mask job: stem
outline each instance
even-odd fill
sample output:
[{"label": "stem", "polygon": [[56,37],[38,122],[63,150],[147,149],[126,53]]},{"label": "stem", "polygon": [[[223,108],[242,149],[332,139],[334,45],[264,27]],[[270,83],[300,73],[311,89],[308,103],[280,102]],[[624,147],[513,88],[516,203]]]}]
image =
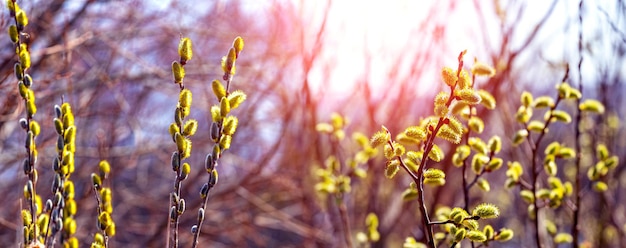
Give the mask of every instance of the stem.
[{"label": "stem", "polygon": [[341,219],[344,236],[344,239],[346,243],[347,247],[353,247],[353,245],[351,237],[351,230],[350,226],[349,221],[346,204],[343,200],[343,197],[340,193],[338,196],[337,194],[335,200],[338,208]]},{"label": "stem", "polygon": [[[580,247],[579,246],[579,216],[581,204],[581,176],[580,172],[581,162],[581,147],[579,139],[580,137],[580,133],[581,111],[576,107],[575,137],[576,161],[575,195],[575,206],[573,216],[573,231],[572,235],[574,244],[572,245],[576,248]],[[583,60],[582,51],[582,19],[582,12],[583,0],[580,0],[579,5],[579,39],[578,41],[579,59],[578,67],[579,81],[578,89],[582,95],[583,89],[581,68]],[[580,99],[577,99],[577,107],[580,103]]]},{"label": "stem", "polygon": [[[196,233],[194,233],[192,248],[196,248],[198,244],[198,241],[201,228],[202,224],[203,224],[204,218],[201,218],[197,223],[197,229]],[[202,204],[200,208],[205,210],[205,206],[208,204],[209,196],[208,192],[209,193],[213,186],[214,185],[208,184],[209,185],[209,189],[206,196],[204,201],[200,204]]]}]

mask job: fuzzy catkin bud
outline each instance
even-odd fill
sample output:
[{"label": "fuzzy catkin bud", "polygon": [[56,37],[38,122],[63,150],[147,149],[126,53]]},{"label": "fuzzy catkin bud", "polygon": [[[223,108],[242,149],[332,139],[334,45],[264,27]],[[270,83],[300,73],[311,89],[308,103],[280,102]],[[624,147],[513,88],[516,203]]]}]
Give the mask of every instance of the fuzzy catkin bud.
[{"label": "fuzzy catkin bud", "polygon": [[180,107],[187,108],[187,107],[191,107],[192,101],[192,95],[191,91],[187,89],[184,89],[180,92],[179,97],[179,101]]},{"label": "fuzzy catkin bud", "polygon": [[447,86],[454,87],[456,84],[457,79],[456,72],[456,71],[449,67],[445,67],[442,69],[441,76],[442,74],[442,79]]},{"label": "fuzzy catkin bud", "polygon": [[236,90],[228,95],[227,98],[230,104],[231,108],[232,109],[236,109],[239,105],[245,101],[247,97],[245,93],[244,92],[240,90]]},{"label": "fuzzy catkin bud", "polygon": [[31,60],[30,53],[26,50],[21,50],[19,54],[19,57],[21,65],[24,71],[31,67]]},{"label": "fuzzy catkin bud", "polygon": [[9,34],[10,38],[13,43],[17,43],[19,40],[19,34],[17,28],[18,27],[14,25],[10,25],[9,28]]},{"label": "fuzzy catkin bud", "polygon": [[211,189],[218,181],[218,174],[217,170],[213,170],[209,179],[208,184]]},{"label": "fuzzy catkin bud", "polygon": [[180,178],[182,180],[186,179],[189,174],[190,174],[191,170],[191,168],[189,164],[187,163],[183,163],[181,171]]},{"label": "fuzzy catkin bud", "polygon": [[230,112],[231,109],[229,101],[224,97],[222,97],[222,98],[220,101],[220,114],[222,118],[227,116]]},{"label": "fuzzy catkin bud", "polygon": [[214,93],[214,94],[217,98],[219,100],[226,96],[226,91],[222,83],[218,80],[213,80],[212,83],[212,89]]},{"label": "fuzzy catkin bud", "polygon": [[235,132],[238,125],[238,118],[234,116],[227,116],[224,121],[223,124],[223,128],[222,132],[226,135],[233,135]]},{"label": "fuzzy catkin bud", "polygon": [[183,80],[185,76],[185,70],[183,66],[178,61],[174,61],[172,64],[172,72],[174,79],[174,83],[181,84],[183,83]]},{"label": "fuzzy catkin bud", "polygon": [[29,21],[27,16],[25,12],[22,10],[18,10],[16,13],[16,17],[18,28],[18,29],[22,30],[27,26]]},{"label": "fuzzy catkin bud", "polygon": [[179,44],[178,51],[179,57],[180,55],[181,63],[184,65],[187,61],[191,59],[193,54],[192,51],[192,43],[190,38],[185,37],[181,39]]},{"label": "fuzzy catkin bud", "polygon": [[237,58],[239,54],[242,50],[244,46],[244,42],[242,38],[239,36],[235,38],[233,44],[233,48],[235,49],[237,56]]},{"label": "fuzzy catkin bud", "polygon": [[186,136],[192,136],[196,133],[198,125],[198,123],[197,121],[192,119],[186,122],[183,129],[183,135]]},{"label": "fuzzy catkin bud", "polygon": [[91,173],[91,184],[92,184],[94,188],[99,189],[102,184],[102,180],[99,175],[95,173]]},{"label": "fuzzy catkin bud", "polygon": [[435,144],[433,144],[432,148],[429,153],[428,156],[430,159],[436,162],[440,162],[444,157],[445,155],[443,151]]},{"label": "fuzzy catkin bud", "polygon": [[228,135],[222,135],[219,142],[219,147],[220,145],[221,150],[228,150],[230,148],[232,139],[232,136]]},{"label": "fuzzy catkin bud", "polygon": [[474,209],[472,214],[475,216],[478,216],[483,219],[495,218],[499,216],[500,213],[498,208],[495,205],[487,203],[483,203],[479,205]]},{"label": "fuzzy catkin bud", "polygon": [[200,191],[200,195],[202,199],[206,198],[210,189],[208,183],[204,183]]}]

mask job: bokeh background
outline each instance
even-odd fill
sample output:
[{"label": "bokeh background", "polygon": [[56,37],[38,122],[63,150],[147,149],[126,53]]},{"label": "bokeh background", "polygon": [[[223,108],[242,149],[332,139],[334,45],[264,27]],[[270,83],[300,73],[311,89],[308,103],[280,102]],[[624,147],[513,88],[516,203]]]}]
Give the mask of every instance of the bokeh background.
[{"label": "bokeh background", "polygon": [[[492,92],[498,102],[497,110],[479,113],[487,123],[484,138],[499,134],[504,140],[503,159],[528,162],[528,150],[510,147],[510,137],[519,126],[514,118],[522,91],[555,96],[554,86],[564,79],[574,85],[583,84],[583,98],[596,98],[606,105],[606,115],[592,119],[588,144],[603,143],[622,160],[611,175],[610,191],[604,194],[586,193],[583,207],[584,238],[596,247],[626,246],[626,134],[624,127],[626,112],[623,97],[626,92],[626,3],[622,1],[584,1],[581,9],[578,1],[296,1],[271,0],[267,1],[226,0],[208,1],[83,1],[45,0],[19,3],[31,19],[27,31],[34,63],[31,70],[39,111],[35,117],[44,130],[36,141],[40,151],[38,192],[47,200],[53,174],[51,167],[56,138],[52,122],[53,106],[64,100],[72,104],[78,129],[76,158],[77,170],[72,176],[77,192],[79,231],[77,235],[84,247],[92,241],[96,226],[96,202],[91,192],[89,176],[102,158],[110,161],[117,235],[111,240],[111,247],[163,247],[167,238],[168,193],[172,190],[174,177],[169,160],[175,146],[167,132],[178,98],[178,87],[172,83],[170,68],[181,36],[191,37],[195,55],[187,66],[186,86],[195,94],[191,116],[201,123],[199,131],[193,138],[192,177],[182,185],[189,212],[182,216],[181,246],[190,245],[190,228],[200,201],[197,192],[208,177],[202,170],[204,157],[212,149],[209,134],[210,106],[216,103],[209,82],[221,76],[220,60],[238,35],[246,40],[232,87],[245,91],[249,98],[235,113],[240,121],[233,143],[219,163],[220,181],[212,192],[200,241],[207,247],[340,247],[343,243],[337,210],[332,201],[316,193],[314,171],[332,152],[328,137],[315,131],[315,124],[328,121],[333,111],[348,117],[347,133],[360,132],[370,136],[384,124],[395,134],[432,113],[432,98],[444,86],[439,77],[442,66],[456,67],[457,54],[467,48],[466,65],[475,58],[496,68],[497,76],[477,81],[477,87]],[[21,171],[24,134],[17,121],[25,115],[11,67],[16,60],[10,39],[4,34],[0,49],[0,244],[17,244],[19,238],[22,189],[26,180]],[[402,203],[400,195],[411,180],[401,173],[393,181],[383,177],[384,162],[380,157],[367,163],[368,178],[352,181],[353,192],[346,198],[353,232],[365,230],[365,216],[372,211],[379,215],[381,240],[372,247],[399,247],[407,236],[424,240],[416,202]],[[488,222],[497,228],[506,226],[516,231],[510,247],[531,246],[532,229],[517,190],[504,189],[504,170],[488,175],[493,187],[487,195],[476,189],[471,192],[471,202],[489,201],[500,205],[502,217]],[[427,189],[427,207],[462,205],[462,196],[458,186],[460,171],[449,165],[450,157],[435,166],[446,170],[449,183],[444,187]],[[571,145],[575,138],[573,125],[555,125],[547,137]],[[570,211],[562,208],[554,215],[563,232],[571,230]],[[6,31],[11,19],[3,7],[0,25]],[[358,149],[348,141],[339,148],[346,155]],[[446,152],[455,148],[439,142]],[[572,104],[563,107],[572,111]]]}]

